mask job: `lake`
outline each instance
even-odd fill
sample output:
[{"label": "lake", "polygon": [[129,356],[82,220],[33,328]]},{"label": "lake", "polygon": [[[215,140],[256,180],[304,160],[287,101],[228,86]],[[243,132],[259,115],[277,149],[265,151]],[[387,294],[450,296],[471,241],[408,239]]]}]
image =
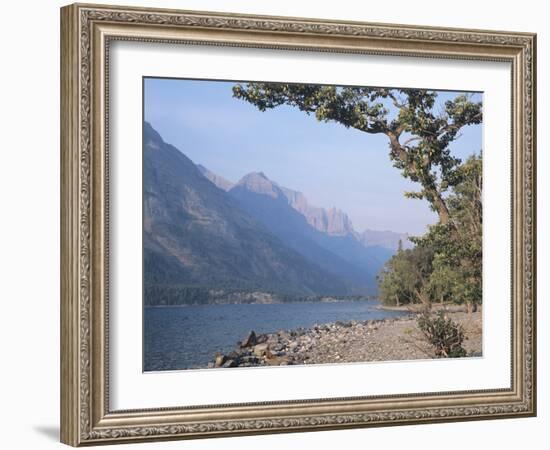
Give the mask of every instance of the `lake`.
[{"label": "lake", "polygon": [[376,320],[405,315],[405,312],[381,310],[379,301],[374,300],[364,301],[313,302],[262,304],[237,304],[191,305],[156,307],[144,307],[144,371],[174,370],[194,368],[204,368],[213,359],[216,352],[229,353],[252,329],[257,333],[269,333],[302,327],[308,328],[314,325],[340,321],[355,321]]}]

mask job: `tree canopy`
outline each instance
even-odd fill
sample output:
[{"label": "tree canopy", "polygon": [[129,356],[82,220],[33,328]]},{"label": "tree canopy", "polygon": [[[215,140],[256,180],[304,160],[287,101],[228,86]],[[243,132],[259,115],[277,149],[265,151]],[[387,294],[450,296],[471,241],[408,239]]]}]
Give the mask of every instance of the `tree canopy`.
[{"label": "tree canopy", "polygon": [[482,102],[473,102],[467,94],[459,95],[441,105],[436,105],[437,91],[418,89],[397,89],[278,83],[246,83],[233,86],[233,96],[251,103],[262,112],[285,104],[315,116],[320,121],[333,121],[369,134],[383,134],[388,137],[390,158],[396,168],[400,169],[404,177],[420,184],[421,190],[406,194],[412,198],[426,199],[443,224],[449,223],[449,207],[444,193],[461,181],[460,160],[451,154],[450,144],[457,139],[462,128],[482,121]]},{"label": "tree canopy", "polygon": [[446,199],[449,206],[450,222],[454,224],[454,229],[448,224],[438,223],[430,227],[428,232],[423,236],[411,239],[416,245],[412,250],[400,250],[386,263],[379,276],[379,297],[385,304],[396,305],[411,303],[430,304],[435,301],[465,304],[471,309],[482,301],[482,156],[472,156],[459,167],[462,180],[452,191]]},{"label": "tree canopy", "polygon": [[418,245],[435,249],[432,274],[430,278],[430,288],[433,295],[438,295],[440,299],[468,305],[469,309],[480,303],[482,298],[482,156],[472,156],[460,166],[462,182],[453,188],[453,192],[447,198],[452,222],[455,226],[451,232],[450,226],[441,223],[433,225],[425,235],[414,240]]},{"label": "tree canopy", "polygon": [[430,305],[429,284],[430,276],[432,272],[433,253],[433,249],[427,246],[417,246],[411,249],[400,250],[386,263],[378,277],[379,285],[379,297],[385,304],[398,306],[406,304],[419,303],[426,305]]}]

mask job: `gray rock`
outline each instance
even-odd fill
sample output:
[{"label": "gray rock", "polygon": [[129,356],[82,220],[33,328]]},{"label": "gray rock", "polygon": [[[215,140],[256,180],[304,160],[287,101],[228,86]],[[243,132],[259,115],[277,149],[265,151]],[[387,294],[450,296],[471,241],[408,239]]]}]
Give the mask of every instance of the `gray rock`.
[{"label": "gray rock", "polygon": [[221,366],[225,363],[226,359],[225,355],[221,354],[217,354],[219,355],[216,355],[214,365],[216,367],[223,367]]},{"label": "gray rock", "polygon": [[279,331],[278,334],[279,338],[283,340],[288,340],[290,338],[290,334],[288,332],[284,331]]},{"label": "gray rock", "polygon": [[256,344],[266,343],[268,340],[268,335],[266,334],[261,334],[256,337]]},{"label": "gray rock", "polygon": [[266,343],[261,343],[263,344],[258,344],[254,346],[253,353],[255,356],[260,357],[264,355],[267,352],[268,348],[268,344]]},{"label": "gray rock", "polygon": [[224,368],[236,367],[237,365],[235,360],[229,359],[225,361],[221,367]]},{"label": "gray rock", "polygon": [[253,329],[241,343],[240,346],[244,348],[245,347],[251,347],[257,344],[257,337]]},{"label": "gray rock", "polygon": [[277,357],[279,356],[274,356],[265,360],[265,364],[272,366],[284,365],[288,365],[289,361],[289,358],[285,356]]},{"label": "gray rock", "polygon": [[231,352],[227,355],[228,360],[229,359],[233,359],[235,360],[241,357],[244,352],[241,351],[241,352],[235,350]]},{"label": "gray rock", "polygon": [[243,356],[241,359],[242,362],[245,363],[255,364],[255,363],[259,362],[259,360],[256,356],[250,355],[246,355],[248,356]]}]

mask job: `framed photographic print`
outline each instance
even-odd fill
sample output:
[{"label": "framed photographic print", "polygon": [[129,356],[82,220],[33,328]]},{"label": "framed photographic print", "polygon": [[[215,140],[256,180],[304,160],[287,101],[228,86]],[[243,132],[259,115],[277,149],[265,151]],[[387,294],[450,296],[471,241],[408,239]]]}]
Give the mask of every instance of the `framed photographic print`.
[{"label": "framed photographic print", "polygon": [[96,444],[529,416],[536,414],[535,283],[535,34],[517,33],[75,4],[61,9],[62,105],[61,440],[72,446]]}]

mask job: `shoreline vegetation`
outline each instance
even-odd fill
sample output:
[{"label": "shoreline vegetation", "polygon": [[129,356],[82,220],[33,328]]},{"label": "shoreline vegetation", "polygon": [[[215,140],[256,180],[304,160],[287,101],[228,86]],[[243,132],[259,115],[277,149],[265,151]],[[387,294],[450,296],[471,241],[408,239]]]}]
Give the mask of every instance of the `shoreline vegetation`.
[{"label": "shoreline vegetation", "polygon": [[[200,287],[196,287],[145,286],[145,307],[172,306],[226,304],[264,304],[310,302],[333,302],[356,301],[367,301],[376,300],[377,296],[360,294],[354,295],[303,295],[268,292],[258,290],[254,291],[247,291],[235,289],[220,289]],[[151,295],[151,291],[156,291],[155,295]],[[151,301],[154,297],[155,301]]]},{"label": "shoreline vegetation", "polygon": [[[391,311],[399,311],[408,312],[412,314],[419,314],[425,311],[425,306],[421,304],[408,304],[396,306],[397,305],[387,305],[382,303],[376,308],[380,310]],[[467,306],[449,302],[444,303],[430,304],[430,310],[433,312],[444,312],[448,313],[459,312],[467,312]]]},{"label": "shoreline vegetation", "polygon": [[[417,325],[417,321],[423,315],[420,310],[414,312],[409,308],[409,316],[363,321],[336,322],[325,324],[317,324],[309,328],[298,328],[291,330],[280,330],[274,333],[258,334],[251,330],[247,336],[230,352],[226,354],[216,353],[207,368],[223,368],[347,363],[359,362],[434,359],[439,357]],[[464,357],[482,357],[482,310],[469,313],[455,305],[435,305],[433,309],[444,318],[453,322],[460,326],[464,334]]]}]

